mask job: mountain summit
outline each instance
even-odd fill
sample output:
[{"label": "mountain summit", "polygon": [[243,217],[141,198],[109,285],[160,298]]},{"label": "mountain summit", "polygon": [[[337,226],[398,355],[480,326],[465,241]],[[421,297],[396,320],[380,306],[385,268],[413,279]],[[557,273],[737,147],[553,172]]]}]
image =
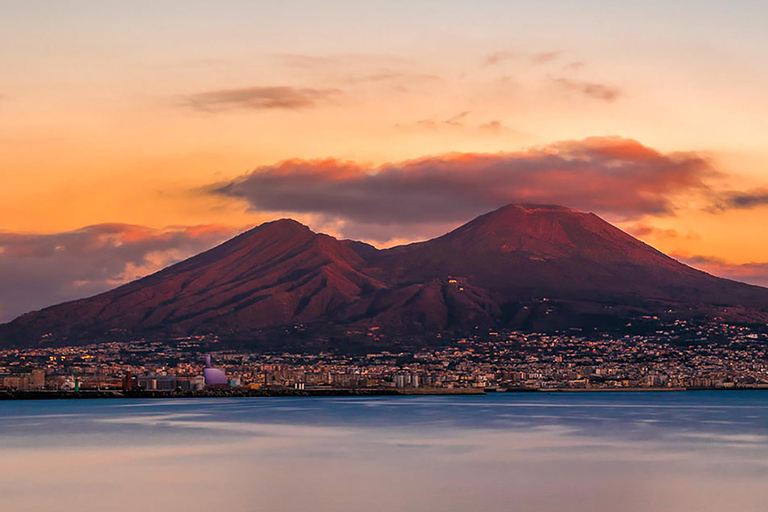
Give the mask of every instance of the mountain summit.
[{"label": "mountain summit", "polygon": [[718,278],[684,265],[593,215],[558,206],[510,205],[481,216],[439,238],[380,251],[367,244],[320,235],[294,220],[284,219],[263,224],[205,252],[109,292],[23,315],[0,329],[0,336],[8,342],[35,344],[41,340],[60,343],[138,336],[177,336],[195,334],[240,335],[300,324],[317,327],[372,328],[411,335],[447,331],[462,331],[482,327],[546,330],[574,327],[606,327],[622,325],[638,316],[661,315],[711,318],[764,323],[768,320],[768,289]]}]

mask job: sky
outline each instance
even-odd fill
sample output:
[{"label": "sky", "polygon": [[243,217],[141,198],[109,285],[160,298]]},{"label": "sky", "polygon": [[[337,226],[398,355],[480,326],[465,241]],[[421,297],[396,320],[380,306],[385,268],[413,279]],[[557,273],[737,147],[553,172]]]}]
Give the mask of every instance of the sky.
[{"label": "sky", "polygon": [[237,233],[269,220],[289,216],[334,236],[365,240],[381,247],[437,236],[482,213],[512,202],[559,204],[596,213],[662,251],[713,274],[768,286],[768,31],[768,3],[761,1],[488,0],[286,1],[0,1],[0,322],[34,309],[103,291],[217,244]]}]

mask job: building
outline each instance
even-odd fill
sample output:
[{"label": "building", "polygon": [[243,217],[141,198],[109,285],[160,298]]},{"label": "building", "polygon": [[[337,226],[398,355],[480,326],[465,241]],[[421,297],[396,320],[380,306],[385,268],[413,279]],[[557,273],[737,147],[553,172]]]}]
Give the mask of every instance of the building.
[{"label": "building", "polygon": [[133,375],[131,371],[127,371],[125,375],[122,380],[122,387],[123,391],[131,391],[135,390],[139,388],[138,380],[136,376]]},{"label": "building", "polygon": [[205,385],[205,378],[202,376],[195,376],[193,377],[177,377],[177,388],[183,391],[199,391],[204,389]]},{"label": "building", "polygon": [[138,376],[138,383],[139,387],[145,390],[172,391],[177,389],[177,380],[175,375],[147,375],[145,376]]},{"label": "building", "polygon": [[29,389],[29,377],[26,375],[10,375],[3,378],[3,384],[6,389],[25,391]]},{"label": "building", "polygon": [[398,374],[394,375],[393,380],[396,388],[404,388],[409,387],[418,388],[420,384],[420,380],[419,375],[407,373],[403,374]]},{"label": "building", "polygon": [[29,377],[29,385],[30,389],[35,389],[37,390],[45,388],[46,382],[46,374],[45,370],[41,369],[33,369]]},{"label": "building", "polygon": [[203,372],[206,386],[228,386],[228,381],[225,372],[217,368],[212,368],[211,355],[206,355],[205,362],[206,360],[206,366]]}]

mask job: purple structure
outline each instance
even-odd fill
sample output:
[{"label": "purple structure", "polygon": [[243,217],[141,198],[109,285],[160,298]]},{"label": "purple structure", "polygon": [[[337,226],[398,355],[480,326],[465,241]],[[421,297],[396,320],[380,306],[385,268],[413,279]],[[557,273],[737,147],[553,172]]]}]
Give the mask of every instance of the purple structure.
[{"label": "purple structure", "polygon": [[227,385],[228,381],[225,374],[222,370],[212,367],[211,359],[211,355],[206,355],[206,366],[202,373],[204,377],[206,386],[218,386]]}]

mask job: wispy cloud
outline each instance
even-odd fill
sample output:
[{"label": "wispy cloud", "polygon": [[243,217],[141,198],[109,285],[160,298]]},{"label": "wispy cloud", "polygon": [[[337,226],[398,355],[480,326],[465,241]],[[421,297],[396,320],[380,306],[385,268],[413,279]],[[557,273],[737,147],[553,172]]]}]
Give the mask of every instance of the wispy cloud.
[{"label": "wispy cloud", "polygon": [[625,230],[631,234],[641,238],[646,237],[673,239],[686,239],[690,240],[699,239],[699,235],[691,233],[687,234],[683,234],[674,229],[669,229],[659,228],[648,224],[639,223],[624,228]]},{"label": "wispy cloud", "polygon": [[463,111],[443,121],[445,125],[446,124],[456,126],[461,125],[463,120],[470,114],[470,111]]},{"label": "wispy cloud", "polygon": [[483,63],[484,66],[494,66],[499,64],[513,59],[517,57],[517,55],[515,52],[507,51],[499,51],[491,54],[486,57]]},{"label": "wispy cloud", "polygon": [[416,127],[431,130],[435,130],[444,127],[461,128],[465,127],[465,119],[470,116],[471,112],[472,111],[466,110],[450,116],[441,118],[442,117],[434,116],[419,120],[412,124],[401,124],[395,125],[399,128],[403,128]]},{"label": "wispy cloud", "polygon": [[514,60],[519,58],[534,64],[544,64],[558,59],[562,55],[562,51],[548,51],[531,54],[520,53],[506,50],[501,50],[488,55],[484,60],[482,65],[486,67],[499,65],[507,61]]},{"label": "wispy cloud", "polygon": [[536,64],[542,64],[547,63],[553,61],[557,59],[561,56],[562,52],[560,51],[549,51],[547,52],[543,52],[535,54],[531,57],[531,61]]},{"label": "wispy cloud", "polygon": [[497,135],[508,129],[501,120],[493,120],[485,123],[482,123],[479,127],[480,130],[485,131],[492,134]]},{"label": "wispy cloud", "polygon": [[342,91],[334,89],[299,88],[284,86],[276,86],[272,87],[254,87],[209,91],[184,97],[187,106],[200,111],[213,111],[233,109],[303,109],[315,107],[323,103],[327,103],[341,95]]},{"label": "wispy cloud", "polygon": [[599,83],[572,79],[564,77],[555,77],[551,79],[556,83],[569,90],[575,91],[595,99],[607,102],[614,102],[622,96],[622,91],[616,87]]},{"label": "wispy cloud", "polygon": [[434,116],[419,120],[413,123],[401,124],[396,125],[397,128],[408,129],[441,130],[439,129],[475,131],[493,135],[499,135],[503,133],[513,134],[521,138],[530,138],[529,134],[513,129],[500,120],[480,121],[472,121],[472,111],[465,110],[448,117]]},{"label": "wispy cloud", "polygon": [[727,191],[719,193],[714,196],[713,204],[708,209],[712,212],[722,211],[736,209],[751,209],[768,205],[768,189],[763,188],[759,188],[748,191]]},{"label": "wispy cloud", "polygon": [[421,67],[416,67],[414,63],[405,58],[388,55],[349,54],[324,56],[300,54],[280,54],[275,57],[279,63],[295,72],[301,73],[309,83],[320,83],[333,85],[350,86],[383,84],[401,88],[408,84],[422,82],[438,81],[444,79],[438,74],[424,71]]},{"label": "wispy cloud", "polygon": [[564,66],[564,68],[568,70],[575,71],[579,70],[585,67],[586,63],[582,61],[571,61]]}]

